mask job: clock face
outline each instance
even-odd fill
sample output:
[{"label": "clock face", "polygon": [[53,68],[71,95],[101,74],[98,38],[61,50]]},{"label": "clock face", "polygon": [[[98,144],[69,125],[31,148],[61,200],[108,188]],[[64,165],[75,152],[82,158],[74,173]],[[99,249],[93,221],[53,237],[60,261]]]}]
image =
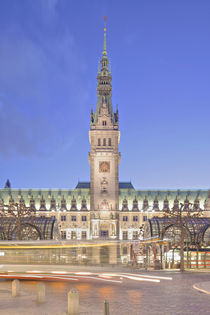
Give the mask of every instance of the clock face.
[{"label": "clock face", "polygon": [[106,173],[106,172],[110,172],[110,162],[102,161],[104,162],[99,162],[99,172]]}]

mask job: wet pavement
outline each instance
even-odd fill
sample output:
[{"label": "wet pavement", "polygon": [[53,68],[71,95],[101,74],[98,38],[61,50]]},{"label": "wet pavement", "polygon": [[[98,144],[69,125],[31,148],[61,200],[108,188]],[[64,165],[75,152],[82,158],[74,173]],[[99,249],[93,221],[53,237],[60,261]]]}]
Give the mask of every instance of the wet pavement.
[{"label": "wet pavement", "polygon": [[141,314],[145,315],[152,314],[210,314],[210,296],[193,289],[194,283],[205,283],[210,277],[210,273],[203,273],[187,272],[181,273],[177,271],[170,272],[164,271],[160,271],[146,272],[140,271],[136,274],[141,274],[148,276],[172,277],[174,280],[162,280],[158,283],[137,281],[128,279],[124,279],[122,283],[107,283],[89,279],[82,279],[77,282],[46,282],[46,302],[41,305],[36,305],[36,291],[37,281],[21,281],[21,296],[16,298],[11,298],[11,281],[0,281],[0,314],[32,314],[36,315],[55,314],[66,314],[67,308],[67,293],[71,288],[75,288],[79,291],[80,299],[80,314],[103,315],[103,303],[106,298],[110,304],[110,315],[132,315]]}]

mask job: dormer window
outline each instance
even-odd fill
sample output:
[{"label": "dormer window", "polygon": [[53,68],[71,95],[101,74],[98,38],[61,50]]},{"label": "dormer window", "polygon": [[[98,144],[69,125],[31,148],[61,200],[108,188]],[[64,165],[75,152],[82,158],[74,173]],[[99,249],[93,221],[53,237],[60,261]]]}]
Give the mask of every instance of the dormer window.
[{"label": "dormer window", "polygon": [[107,125],[107,122],[106,121],[102,121],[102,125],[105,126]]}]

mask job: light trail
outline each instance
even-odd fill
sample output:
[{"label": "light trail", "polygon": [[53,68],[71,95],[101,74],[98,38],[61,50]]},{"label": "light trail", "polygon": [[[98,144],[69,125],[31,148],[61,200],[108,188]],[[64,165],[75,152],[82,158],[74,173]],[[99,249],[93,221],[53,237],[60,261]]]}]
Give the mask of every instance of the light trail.
[{"label": "light trail", "polygon": [[120,274],[112,273],[102,273],[103,276],[118,277],[119,275]]},{"label": "light trail", "polygon": [[92,275],[94,273],[88,272],[77,272],[73,274],[77,275]]},{"label": "light trail", "polygon": [[41,249],[60,248],[77,248],[88,247],[92,247],[111,246],[116,246],[116,243],[111,243],[105,242],[107,243],[89,243],[71,244],[59,244],[37,245],[6,245],[0,244],[0,249]]},{"label": "light trail", "polygon": [[54,280],[69,280],[78,281],[78,279],[69,277],[56,276],[46,275],[30,275],[18,274],[15,274],[11,275],[0,275],[0,278],[14,279],[26,279],[31,280],[31,279]]},{"label": "light trail", "polygon": [[111,279],[112,277],[113,276],[105,275],[101,274],[102,275],[99,274],[98,276],[101,278]]},{"label": "light trail", "polygon": [[41,276],[37,275],[29,275],[17,274],[19,275],[14,274],[12,275],[0,275],[0,278],[8,278],[12,279],[16,278],[14,279],[18,278],[16,279],[21,278],[30,278],[28,277],[33,278],[43,278],[43,276],[39,275]]},{"label": "light trail", "polygon": [[121,275],[127,275],[136,276],[148,278],[160,279],[165,280],[173,280],[173,278],[171,277],[155,276],[146,275],[138,274],[124,273]]},{"label": "light trail", "polygon": [[135,281],[142,281],[147,282],[160,283],[160,280],[172,280],[172,277],[156,276],[142,274],[126,273],[99,273],[95,273],[80,271],[76,272],[60,270],[46,272],[38,270],[26,271],[24,273],[20,273],[9,270],[6,274],[0,274],[0,278],[11,279],[41,279],[44,281],[50,280],[61,281],[77,281],[80,279],[101,281],[117,283],[123,283],[123,280],[127,279]]},{"label": "light trail", "polygon": [[122,281],[117,280],[113,280],[105,279],[94,277],[85,277],[85,278],[97,280],[102,281],[109,282],[118,283],[122,283]]},{"label": "light trail", "polygon": [[42,273],[42,271],[37,270],[34,270],[30,271],[26,271],[26,273]]},{"label": "light trail", "polygon": [[76,278],[67,277],[61,276],[46,276],[48,277],[44,276],[48,279],[51,280],[69,280],[78,281],[78,279]]},{"label": "light trail", "polygon": [[128,276],[124,275],[124,277],[132,280],[141,281],[146,281],[150,282],[159,283],[160,281],[161,280],[155,279],[150,279],[142,278],[134,276]]},{"label": "light trail", "polygon": [[52,274],[68,274],[68,272],[64,271],[51,271]]}]

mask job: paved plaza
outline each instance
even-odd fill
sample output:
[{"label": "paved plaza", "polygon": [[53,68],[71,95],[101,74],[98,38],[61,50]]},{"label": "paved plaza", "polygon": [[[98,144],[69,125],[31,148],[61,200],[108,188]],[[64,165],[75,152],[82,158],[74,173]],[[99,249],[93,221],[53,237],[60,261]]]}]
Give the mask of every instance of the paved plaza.
[{"label": "paved plaza", "polygon": [[[124,279],[122,283],[111,283],[99,281],[83,279],[77,282],[58,281],[46,282],[46,302],[40,306],[36,302],[36,291],[37,281],[21,281],[21,296],[14,298],[11,297],[11,281],[2,280],[0,283],[0,314],[32,314],[36,315],[55,314],[66,314],[67,308],[67,293],[72,288],[79,290],[80,300],[80,314],[99,315],[103,315],[103,304],[105,299],[109,300],[110,304],[110,315],[163,314],[210,314],[210,295],[198,291],[193,288],[194,283],[195,284],[208,282],[209,277],[209,273],[184,272],[183,274],[177,271],[170,272],[164,271],[140,271],[137,273],[149,276],[172,277],[174,280],[162,280],[158,283],[135,281],[128,279]],[[62,269],[60,265],[56,270]]]}]

